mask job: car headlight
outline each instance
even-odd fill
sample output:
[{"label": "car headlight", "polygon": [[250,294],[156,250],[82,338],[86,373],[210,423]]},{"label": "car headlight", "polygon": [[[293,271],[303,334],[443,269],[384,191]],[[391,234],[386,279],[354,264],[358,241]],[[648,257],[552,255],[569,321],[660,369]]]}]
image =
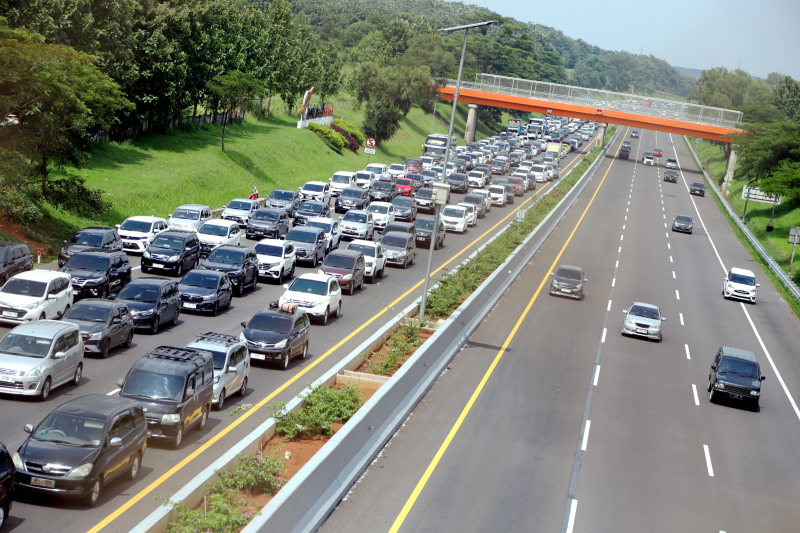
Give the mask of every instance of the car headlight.
[{"label": "car headlight", "polygon": [[717,382],[716,384],[715,382],[715,388],[720,389],[724,389],[725,387],[726,386],[722,383]]},{"label": "car headlight", "polygon": [[205,296],[204,296],[201,298],[205,301],[209,301],[214,299],[215,297],[215,295],[213,294]]},{"label": "car headlight", "polygon": [[140,312],[139,311],[139,316],[144,316],[144,317],[153,315],[155,309],[150,309],[148,310],[144,310]]},{"label": "car headlight", "polygon": [[22,305],[21,307],[25,309],[32,310],[37,308],[40,304],[40,302],[32,302],[34,303],[26,304]]},{"label": "car headlight", "polygon": [[401,257],[407,255],[407,251],[402,251],[398,253],[395,255]]},{"label": "car headlight", "polygon": [[239,339],[242,341],[246,341],[246,339],[243,332],[241,332],[239,336]]},{"label": "car headlight", "polygon": [[27,373],[27,377],[34,377],[41,376],[45,370],[45,365],[38,365],[32,369]]},{"label": "car headlight", "polygon": [[99,331],[101,332],[94,333],[89,336],[89,339],[92,340],[98,340],[102,338],[105,332],[103,331]]},{"label": "car headlight", "polygon": [[275,344],[275,348],[281,349],[286,347],[287,345],[287,339],[285,339],[279,342],[280,343]]},{"label": "car headlight", "polygon": [[167,259],[167,262],[176,262],[179,260],[180,256],[178,255],[173,255]]},{"label": "car headlight", "polygon": [[341,279],[349,280],[353,278],[353,276],[352,274],[348,274],[342,277],[344,278]]},{"label": "car headlight", "polygon": [[218,375],[214,377],[214,384],[215,384],[219,383],[220,379],[220,377],[222,376]]},{"label": "car headlight", "polygon": [[371,267],[371,265],[372,267],[374,263],[370,261],[368,261],[367,260],[366,265]]},{"label": "car headlight", "polygon": [[625,319],[624,323],[625,325],[630,327],[634,327],[635,324],[634,323],[632,320]]},{"label": "car headlight", "polygon": [[320,307],[326,304],[327,303],[323,300],[321,300],[314,303],[314,307]]},{"label": "car headlight", "polygon": [[93,467],[93,463],[87,463],[71,470],[66,477],[87,477],[91,472]]},{"label": "car headlight", "polygon": [[753,390],[749,393],[753,396],[758,396],[760,395],[760,391],[756,390]]},{"label": "car headlight", "polygon": [[756,288],[751,288],[750,291],[751,294],[756,292]]},{"label": "car headlight", "polygon": [[18,470],[20,470],[24,471],[25,469],[24,465],[20,457],[18,452],[15,452],[12,456],[12,460],[15,466]]},{"label": "car headlight", "polygon": [[228,276],[231,277],[238,277],[243,275],[243,270],[239,269],[240,270],[236,270],[228,272]]},{"label": "car headlight", "polygon": [[180,422],[180,414],[163,414],[161,422],[167,424],[176,423]]},{"label": "car headlight", "polygon": [[729,283],[728,282],[726,289],[729,291],[733,291],[733,286]]},{"label": "car headlight", "polygon": [[143,254],[143,257],[149,259],[151,256],[149,252],[150,251],[145,250]]}]

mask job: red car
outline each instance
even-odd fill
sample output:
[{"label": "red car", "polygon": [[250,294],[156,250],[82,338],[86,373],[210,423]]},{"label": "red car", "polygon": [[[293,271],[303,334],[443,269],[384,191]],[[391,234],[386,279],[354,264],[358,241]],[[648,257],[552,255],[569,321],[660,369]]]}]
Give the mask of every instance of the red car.
[{"label": "red car", "polygon": [[406,158],[404,165],[407,172],[413,174],[418,174],[422,169],[422,162],[420,158]]},{"label": "red car", "polygon": [[412,179],[408,178],[398,178],[395,183],[397,188],[398,192],[404,196],[413,196],[416,192],[416,187],[415,183]]},{"label": "red car", "polygon": [[659,148],[654,148],[653,151],[653,155],[657,157],[662,157],[663,155],[663,153],[661,149]]}]

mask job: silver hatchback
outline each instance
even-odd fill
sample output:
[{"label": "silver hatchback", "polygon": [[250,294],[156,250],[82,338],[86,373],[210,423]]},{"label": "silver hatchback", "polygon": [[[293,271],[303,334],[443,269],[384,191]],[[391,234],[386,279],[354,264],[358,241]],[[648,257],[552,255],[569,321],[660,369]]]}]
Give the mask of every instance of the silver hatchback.
[{"label": "silver hatchback", "polygon": [[84,354],[79,326],[65,322],[50,320],[40,320],[16,326],[0,342],[0,393],[30,396],[39,396],[42,401],[49,397],[51,390],[65,383],[77,385],[81,382]]},{"label": "silver hatchback", "polygon": [[662,316],[658,307],[651,304],[639,302],[634,302],[629,309],[622,311],[626,315],[623,323],[622,332],[623,335],[629,335],[640,336],[660,341],[662,340],[662,322],[667,319]]}]

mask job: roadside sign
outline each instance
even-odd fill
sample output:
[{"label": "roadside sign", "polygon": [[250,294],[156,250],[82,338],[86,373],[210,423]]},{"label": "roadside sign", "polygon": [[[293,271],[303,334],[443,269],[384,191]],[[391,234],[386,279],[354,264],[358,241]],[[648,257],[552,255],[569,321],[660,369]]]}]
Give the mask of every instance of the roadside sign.
[{"label": "roadside sign", "polygon": [[762,191],[756,187],[745,186],[742,191],[742,199],[766,203],[780,204],[782,200],[782,197],[769,194]]},{"label": "roadside sign", "polygon": [[375,148],[376,144],[376,142],[374,138],[370,138],[366,139],[366,147],[369,148]]},{"label": "roadside sign", "polygon": [[516,212],[516,216],[515,220],[518,222],[523,222],[525,219],[525,210],[519,210]]},{"label": "roadside sign", "polygon": [[376,153],[376,149],[372,148],[364,148],[364,153],[371,155],[375,155]]},{"label": "roadside sign", "polygon": [[600,146],[601,142],[601,140],[602,139],[598,138],[596,140],[596,145],[599,146]]},{"label": "roadside sign", "polygon": [[800,244],[800,227],[791,227],[789,235],[787,242],[790,244]]}]

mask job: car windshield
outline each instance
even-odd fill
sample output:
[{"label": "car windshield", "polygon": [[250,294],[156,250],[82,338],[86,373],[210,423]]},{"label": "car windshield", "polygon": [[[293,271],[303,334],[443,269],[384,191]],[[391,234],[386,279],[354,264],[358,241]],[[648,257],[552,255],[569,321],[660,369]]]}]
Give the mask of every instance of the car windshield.
[{"label": "car windshield", "polygon": [[32,438],[36,440],[53,442],[78,447],[96,448],[101,445],[104,436],[105,422],[100,420],[55,412],[48,415],[37,427],[32,434]]},{"label": "car windshield", "polygon": [[363,194],[363,191],[356,189],[345,189],[341,194],[342,197],[358,198],[362,198]]},{"label": "car windshield", "polygon": [[668,158],[667,161],[669,163],[677,163],[676,159],[672,158]]},{"label": "car windshield", "polygon": [[415,224],[415,228],[416,227],[420,229],[432,230],[434,227],[434,220],[432,219],[418,219]]},{"label": "car windshield", "polygon": [[349,250],[356,250],[362,252],[363,255],[367,257],[375,257],[375,248],[370,246],[360,244],[350,243],[347,248]]},{"label": "car windshield", "polygon": [[48,355],[53,340],[29,335],[17,334],[10,332],[0,342],[0,353],[10,354],[19,356],[35,358],[44,358]]},{"label": "car windshield", "polygon": [[17,278],[13,278],[8,281],[3,286],[0,292],[10,294],[34,297],[41,297],[44,295],[47,285],[45,282],[35,281]]},{"label": "car windshield", "polygon": [[320,192],[324,191],[324,185],[315,183],[307,183],[303,186],[303,190],[314,192]]},{"label": "car windshield", "polygon": [[324,207],[322,204],[315,202],[305,202],[300,206],[299,211],[309,212],[316,213],[321,213]]},{"label": "car windshield", "polygon": [[389,206],[385,205],[381,205],[371,204],[368,209],[369,212],[383,214],[387,214],[388,212]]},{"label": "car windshield", "polygon": [[407,158],[405,161],[405,166],[411,166],[416,167],[420,166],[421,161],[419,159]]},{"label": "car windshield", "polygon": [[451,174],[448,178],[449,181],[458,182],[463,182],[466,178],[467,177],[462,174]]},{"label": "car windshield", "polygon": [[75,320],[91,322],[103,323],[107,322],[111,314],[111,310],[109,307],[105,306],[96,305],[78,302],[65,314],[64,319],[69,320]]},{"label": "car windshield", "polygon": [[396,184],[400,186],[411,186],[414,182],[410,179],[404,178],[400,178],[396,180]]},{"label": "car windshield", "polygon": [[579,281],[582,279],[581,273],[579,269],[561,267],[556,273],[556,277],[561,278],[569,279]]},{"label": "car windshield", "polygon": [[390,247],[401,248],[405,248],[407,244],[407,239],[403,237],[397,236],[387,235],[381,239],[381,243],[386,246]]},{"label": "car windshield", "polygon": [[505,194],[505,189],[501,187],[490,187],[489,190],[491,193],[498,194]]},{"label": "car windshield", "polygon": [[432,164],[433,162],[433,158],[429,157],[422,157],[420,159],[423,164]]},{"label": "car windshield", "polygon": [[321,229],[327,233],[330,233],[332,229],[331,226],[332,222],[314,221],[310,221],[306,223],[306,227],[316,227]]},{"label": "car windshield", "polygon": [[392,170],[396,170],[403,171],[405,170],[405,166],[401,164],[393,164],[388,167]]},{"label": "car windshield", "polygon": [[178,209],[173,213],[172,218],[178,219],[193,220],[200,220],[200,213],[199,211],[183,209]]},{"label": "car windshield", "polygon": [[455,218],[463,218],[465,215],[465,210],[462,208],[458,208],[446,207],[443,213],[443,216]]},{"label": "car windshield", "polygon": [[373,189],[377,191],[390,191],[392,187],[392,184],[388,182],[379,182],[374,185]]},{"label": "car windshield", "polygon": [[347,184],[349,184],[351,179],[349,175],[342,175],[334,174],[331,181],[334,183]]},{"label": "car windshield", "polygon": [[651,152],[645,152],[644,157],[651,157],[651,158],[653,157],[653,153]]},{"label": "car windshield", "polygon": [[266,244],[259,243],[255,245],[255,250],[258,255],[272,256],[277,257],[283,257],[283,247],[278,245]]},{"label": "car windshield", "polygon": [[634,305],[629,311],[629,315],[636,316],[651,319],[659,319],[659,312],[656,308]]},{"label": "car windshield", "polygon": [[244,261],[244,253],[240,251],[224,248],[218,248],[209,255],[208,260],[233,264],[242,264]]},{"label": "car windshield", "polygon": [[236,200],[232,200],[226,207],[230,209],[250,211],[252,205],[248,202]]},{"label": "car windshield", "polygon": [[297,278],[289,287],[289,291],[326,296],[327,292],[327,282],[317,280],[302,278]]},{"label": "car windshield", "polygon": [[286,190],[275,190],[269,197],[276,200],[294,200],[294,192]]},{"label": "car windshield", "polygon": [[479,196],[471,195],[469,195],[464,197],[463,202],[466,203],[474,204],[478,205],[483,203],[483,198]]},{"label": "car windshield", "polygon": [[511,176],[513,177],[508,178],[508,182],[512,184],[520,185],[524,185],[524,181],[522,177],[517,177]]},{"label": "car windshield", "polygon": [[384,170],[382,166],[376,165],[368,165],[365,169],[368,173],[370,172],[376,174],[381,174]]},{"label": "car windshield", "polygon": [[120,229],[128,231],[145,233],[150,232],[152,226],[152,222],[143,221],[127,219],[121,224]]},{"label": "car windshield", "polygon": [[421,172],[421,175],[424,177],[435,177],[437,176],[437,172],[427,169]]},{"label": "car windshield", "polygon": [[292,241],[308,243],[312,243],[316,242],[316,234],[315,232],[292,229],[289,232],[286,237],[286,239]]},{"label": "car windshield", "polygon": [[484,176],[482,172],[476,172],[474,171],[469,173],[468,177],[483,178],[483,176]]},{"label": "car windshield", "polygon": [[184,243],[184,239],[179,237],[165,236],[157,236],[151,244],[151,247],[172,250],[182,250]]},{"label": "car windshield", "polygon": [[741,274],[731,273],[729,277],[729,281],[733,283],[751,286],[755,286],[756,282],[755,283],[755,278],[750,276]]},{"label": "car windshield", "polygon": [[343,218],[343,222],[363,223],[367,223],[367,215],[363,213],[347,212]]},{"label": "car windshield", "polygon": [[332,267],[337,268],[352,269],[354,265],[354,258],[350,256],[346,256],[337,254],[331,254],[326,258],[324,262],[324,266]]},{"label": "car windshield", "polygon": [[261,220],[271,222],[275,222],[279,221],[280,217],[279,213],[275,211],[257,211],[252,218],[254,220]]},{"label": "car windshield", "polygon": [[413,204],[413,199],[408,197],[398,197],[393,200],[393,205],[403,207],[411,207]]},{"label": "car windshield", "polygon": [[677,222],[689,224],[692,223],[692,219],[688,216],[679,215],[675,218]]},{"label": "car windshield", "polygon": [[206,223],[198,230],[198,234],[208,235],[215,236],[227,236],[229,227],[223,225]]},{"label": "car windshield", "polygon": [[293,322],[292,317],[278,315],[271,313],[260,313],[253,316],[247,325],[247,328],[262,331],[266,331],[283,334],[288,334],[291,330]]},{"label": "car windshield", "polygon": [[84,233],[79,232],[72,236],[69,241],[69,244],[76,244],[94,247],[99,247],[102,245],[103,235],[100,234]]},{"label": "car windshield", "polygon": [[758,380],[759,376],[758,367],[754,362],[731,358],[723,357],[718,370],[719,373],[732,373]]},{"label": "car windshield", "polygon": [[203,271],[193,270],[186,274],[179,284],[183,286],[198,287],[205,288],[216,289],[219,282],[219,275],[215,274],[203,273]]},{"label": "car windshield", "polygon": [[705,187],[703,183],[696,182],[692,184],[692,187],[697,188],[704,189]]},{"label": "car windshield", "polygon": [[120,395],[126,395],[153,399],[179,401],[182,399],[185,381],[185,376],[158,373],[137,369],[133,369],[126,379]]},{"label": "car windshield", "polygon": [[432,197],[432,189],[422,189],[417,192],[417,198],[419,198],[428,199]]},{"label": "car windshield", "polygon": [[357,172],[356,175],[356,179],[359,180],[365,180],[369,181],[373,178],[373,174],[368,172]]},{"label": "car windshield", "polygon": [[148,303],[153,303],[157,301],[159,296],[159,287],[152,285],[138,284],[134,282],[127,285],[120,292],[118,296],[118,300],[125,300]]}]

